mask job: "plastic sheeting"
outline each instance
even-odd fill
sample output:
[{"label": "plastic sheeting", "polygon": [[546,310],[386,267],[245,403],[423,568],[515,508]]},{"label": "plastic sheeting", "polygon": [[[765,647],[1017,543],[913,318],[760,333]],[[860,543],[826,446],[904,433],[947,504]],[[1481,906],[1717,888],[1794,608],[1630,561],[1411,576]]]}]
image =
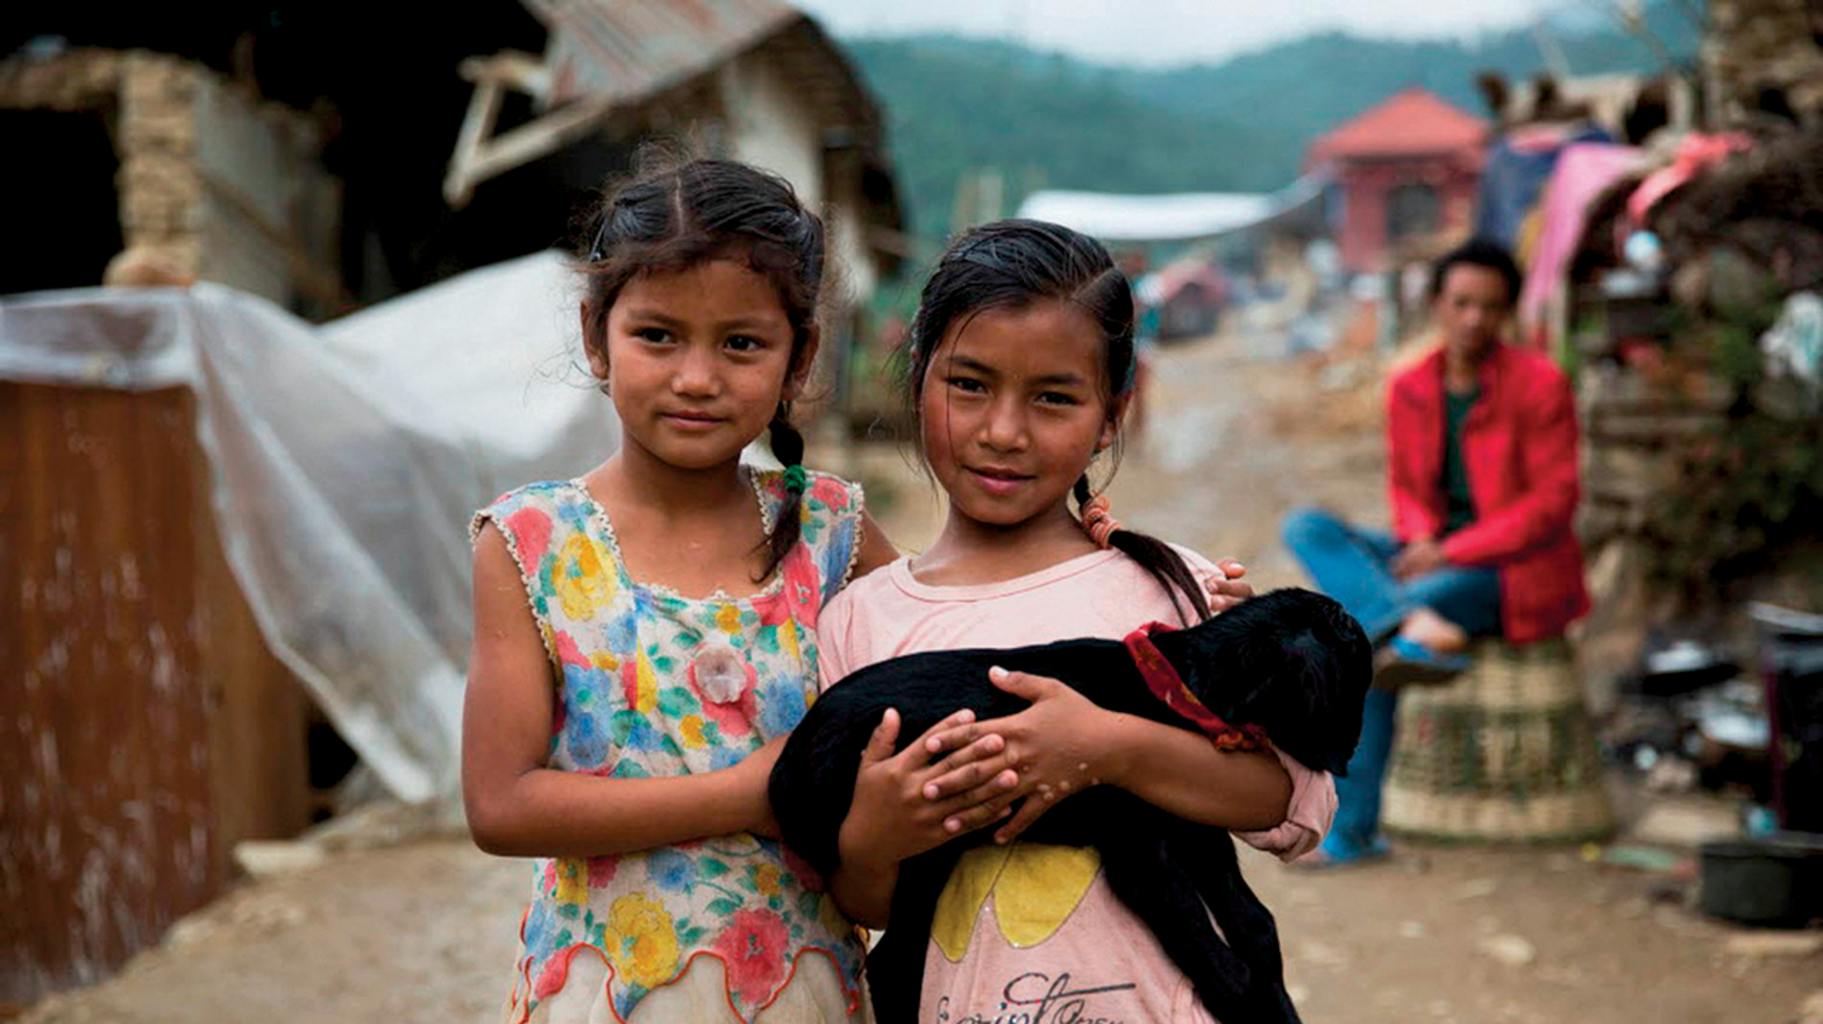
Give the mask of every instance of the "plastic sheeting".
[{"label": "plastic sheeting", "polygon": [[209,283],[185,290],[88,289],[17,296],[0,303],[0,379],[135,391],[185,385],[197,395],[197,439],[211,461],[216,524],[227,558],[271,649],[296,675],[390,793],[413,802],[453,797],[457,793],[460,709],[470,629],[468,519],[472,511],[522,481],[578,475],[605,457],[618,441],[612,407],[581,371],[576,280],[559,255],[545,252],[465,275],[330,324],[315,326],[252,296]]},{"label": "plastic sheeting", "polygon": [[1104,240],[1114,242],[1166,241],[1214,238],[1256,226],[1320,200],[1323,192],[1323,180],[1307,176],[1274,193],[1197,193],[1138,195],[1052,190],[1033,193],[1022,203],[1017,216],[1056,222]]}]

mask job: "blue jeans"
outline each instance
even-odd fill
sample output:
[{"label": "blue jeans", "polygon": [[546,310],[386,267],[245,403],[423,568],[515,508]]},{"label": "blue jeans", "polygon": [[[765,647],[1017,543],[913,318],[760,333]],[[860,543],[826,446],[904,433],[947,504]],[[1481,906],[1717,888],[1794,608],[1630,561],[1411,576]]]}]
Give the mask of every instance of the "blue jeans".
[{"label": "blue jeans", "polygon": [[[1452,567],[1409,580],[1399,580],[1390,571],[1390,563],[1402,547],[1394,537],[1383,532],[1352,526],[1327,511],[1305,509],[1292,513],[1283,524],[1283,540],[1320,591],[1334,598],[1358,621],[1376,646],[1393,637],[1408,614],[1426,606],[1472,635],[1500,634],[1500,601],[1497,571],[1483,567]],[[1343,777],[1336,779],[1338,810],[1332,827],[1322,846],[1324,853],[1337,860],[1354,859],[1378,847],[1382,786],[1394,739],[1397,693],[1375,689],[1367,693],[1360,741]]]}]

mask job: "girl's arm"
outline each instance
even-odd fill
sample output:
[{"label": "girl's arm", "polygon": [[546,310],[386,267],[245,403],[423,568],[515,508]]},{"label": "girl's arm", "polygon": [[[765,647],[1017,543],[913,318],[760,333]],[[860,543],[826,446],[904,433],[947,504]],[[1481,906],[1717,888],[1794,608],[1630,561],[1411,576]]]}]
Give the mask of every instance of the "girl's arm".
[{"label": "girl's arm", "polygon": [[1016,767],[1020,781],[1012,796],[1030,796],[1015,816],[996,832],[996,841],[1007,842],[1019,834],[1056,802],[1091,785],[1116,784],[1180,819],[1242,831],[1263,831],[1285,820],[1293,793],[1292,781],[1274,753],[1221,751],[1198,733],[1101,708],[1058,680],[995,668],[989,676],[998,687],[1033,703],[1019,714],[985,723],[969,723],[947,731],[939,739],[948,746],[968,743],[986,727],[1005,738],[1003,754],[953,771],[933,783],[938,797],[976,783],[978,775]]},{"label": "girl's arm", "polygon": [[1130,715],[1111,714],[1106,727],[1102,782],[1121,787],[1179,818],[1238,831],[1263,831],[1279,825],[1286,817],[1292,794],[1292,781],[1272,751],[1220,751],[1204,735]]},{"label": "girl's arm", "polygon": [[858,578],[890,563],[899,557],[899,553],[870,514],[863,514],[860,527],[861,535],[854,565],[853,576]]},{"label": "girl's arm", "polygon": [[782,741],[775,741],[730,768],[701,774],[645,779],[614,779],[546,768],[557,696],[549,663],[518,572],[501,533],[489,523],[478,535],[474,559],[474,638],[463,718],[462,777],[465,810],[477,845],[486,852],[507,856],[599,856],[658,847],[692,839],[742,832],[775,834],[765,786]]},{"label": "girl's arm", "polygon": [[883,929],[888,923],[891,902],[898,878],[898,861],[871,861],[863,858],[844,846],[842,864],[830,879],[830,892],[837,906],[850,921],[872,929]]}]

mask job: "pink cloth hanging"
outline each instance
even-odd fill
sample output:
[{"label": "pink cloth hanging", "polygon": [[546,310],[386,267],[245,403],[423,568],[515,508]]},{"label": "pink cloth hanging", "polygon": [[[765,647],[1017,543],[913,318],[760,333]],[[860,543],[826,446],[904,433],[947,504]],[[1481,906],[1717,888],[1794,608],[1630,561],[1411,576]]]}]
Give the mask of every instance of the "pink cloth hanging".
[{"label": "pink cloth hanging", "polygon": [[1692,133],[1681,141],[1671,163],[1649,174],[1628,199],[1627,210],[1630,219],[1636,227],[1644,227],[1647,213],[1662,199],[1688,182],[1709,167],[1721,162],[1734,153],[1751,148],[1752,139],[1742,132],[1711,134]]},{"label": "pink cloth hanging", "polygon": [[1635,147],[1606,143],[1575,143],[1563,151],[1545,188],[1541,204],[1541,225],[1522,291],[1519,308],[1522,337],[1536,347],[1543,347],[1545,336],[1544,314],[1549,300],[1563,285],[1567,272],[1585,230],[1589,205],[1614,182],[1639,168],[1645,154]]}]

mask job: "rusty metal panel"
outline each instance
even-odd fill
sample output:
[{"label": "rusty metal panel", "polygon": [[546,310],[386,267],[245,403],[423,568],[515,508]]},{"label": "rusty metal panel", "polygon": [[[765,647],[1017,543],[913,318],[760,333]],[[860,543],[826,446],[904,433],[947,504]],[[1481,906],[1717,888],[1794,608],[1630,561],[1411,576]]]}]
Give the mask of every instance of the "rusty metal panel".
[{"label": "rusty metal panel", "polygon": [[52,989],[99,980],[221,889],[228,877],[228,852],[239,837],[295,832],[308,814],[300,697],[262,646],[222,560],[206,509],[207,464],[195,446],[191,396],[183,389],[133,393],[7,383],[0,387],[0,553],[0,822],[0,1005],[26,1003]]},{"label": "rusty metal panel", "polygon": [[581,97],[610,100],[618,105],[642,101],[711,69],[804,16],[781,0],[525,0],[526,6],[551,30],[547,64],[553,75],[553,105]]}]

